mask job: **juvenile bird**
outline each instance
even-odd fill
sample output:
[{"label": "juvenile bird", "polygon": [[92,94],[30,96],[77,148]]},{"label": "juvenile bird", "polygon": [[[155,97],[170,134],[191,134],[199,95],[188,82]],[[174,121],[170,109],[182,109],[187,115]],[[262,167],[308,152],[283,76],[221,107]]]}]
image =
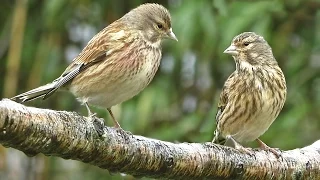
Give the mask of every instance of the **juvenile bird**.
[{"label": "juvenile bird", "polygon": [[272,152],[277,155],[276,151],[265,144],[258,138],[265,133],[276,118],[283,107],[286,99],[286,84],[284,75],[272,53],[272,49],[263,37],[252,32],[245,32],[235,36],[230,46],[223,52],[232,55],[236,65],[236,69],[229,77],[226,81],[220,95],[220,100],[218,106],[218,111],[216,115],[217,127],[215,131],[214,143],[218,143],[231,142],[235,148],[246,151],[239,143],[257,140],[261,148]]},{"label": "juvenile bird", "polygon": [[178,41],[172,30],[170,14],[166,8],[158,4],[148,3],[139,6],[126,14],[96,34],[88,43],[81,52],[66,69],[61,76],[54,80],[53,82],[13,97],[12,99],[19,102],[29,101],[41,97],[45,100],[58,89],[62,87],[67,89],[73,93],[78,99],[78,100],[86,105],[89,115],[92,115],[88,104],[106,108],[109,112],[116,127],[121,128],[119,124],[112,114],[111,107],[129,99],[141,92],[152,80],[159,66],[161,58],[161,43],[163,39],[168,38]]}]

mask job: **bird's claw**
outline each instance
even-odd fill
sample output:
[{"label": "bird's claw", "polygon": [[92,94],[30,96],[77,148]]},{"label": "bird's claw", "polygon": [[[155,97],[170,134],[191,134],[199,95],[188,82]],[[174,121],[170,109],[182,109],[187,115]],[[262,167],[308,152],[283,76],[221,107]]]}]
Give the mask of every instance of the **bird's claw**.
[{"label": "bird's claw", "polygon": [[96,114],[97,116],[97,113],[91,113],[87,116],[90,118],[95,118],[93,119],[97,118]]},{"label": "bird's claw", "polygon": [[99,119],[96,115],[95,117],[95,113],[93,114],[92,114],[88,117],[91,119],[91,123],[92,122],[97,133],[100,137],[104,135],[105,134],[104,129],[105,125],[104,123],[104,119],[100,118]]},{"label": "bird's claw", "polygon": [[282,151],[278,148],[272,148],[267,146],[266,148],[261,148],[264,150],[268,152],[270,152],[275,155],[278,159],[282,157]]},{"label": "bird's claw", "polygon": [[280,158],[282,153],[282,151],[278,148],[272,148],[267,145],[262,141],[259,139],[255,140],[259,143],[260,149],[265,150],[265,151],[273,153],[277,158]]},{"label": "bird's claw", "polygon": [[244,147],[240,144],[231,136],[227,136],[226,139],[225,145],[231,147],[232,147],[238,150],[239,152],[247,154],[251,156],[255,155],[254,154],[252,150],[252,148],[246,148]]}]

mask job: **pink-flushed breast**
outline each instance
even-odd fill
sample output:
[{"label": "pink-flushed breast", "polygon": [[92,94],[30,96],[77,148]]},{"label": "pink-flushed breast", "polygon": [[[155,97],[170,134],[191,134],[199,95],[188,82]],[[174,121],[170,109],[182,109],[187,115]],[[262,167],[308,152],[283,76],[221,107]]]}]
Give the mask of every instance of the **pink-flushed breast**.
[{"label": "pink-flushed breast", "polygon": [[99,63],[93,65],[89,67],[76,77],[74,79],[71,84],[70,89],[73,94],[78,97],[80,101],[101,107],[108,108],[127,100],[140,93],[152,80],[159,67],[161,58],[161,52],[160,43],[152,46],[146,42],[141,38],[136,38],[129,42],[120,43],[118,48],[106,52],[106,59]]}]

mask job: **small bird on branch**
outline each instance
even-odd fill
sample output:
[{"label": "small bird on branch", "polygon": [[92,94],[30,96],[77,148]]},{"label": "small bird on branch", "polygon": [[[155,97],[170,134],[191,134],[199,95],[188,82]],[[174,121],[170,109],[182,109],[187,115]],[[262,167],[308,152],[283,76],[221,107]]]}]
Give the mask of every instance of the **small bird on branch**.
[{"label": "small bird on branch", "polygon": [[93,37],[82,51],[65,70],[62,75],[50,83],[18,95],[10,99],[20,102],[30,101],[42,97],[44,100],[54,93],[59,88],[65,88],[77,97],[79,101],[86,105],[90,117],[94,115],[91,111],[88,104],[105,108],[108,110],[116,127],[121,128],[118,122],[114,117],[110,107],[128,100],[142,91],[151,81],[157,72],[161,58],[161,43],[163,39],[169,38],[178,41],[172,30],[170,14],[166,8],[158,4],[148,3],[139,6],[129,12],[119,19],[109,25]]},{"label": "small bird on branch", "polygon": [[242,143],[257,140],[262,149],[269,150],[278,156],[277,150],[269,147],[258,138],[265,133],[277,117],[284,105],[286,98],[286,83],[284,75],[272,53],[272,49],[263,37],[252,32],[245,32],[235,36],[230,46],[223,52],[232,55],[236,65],[236,69],[229,77],[226,81],[220,95],[220,100],[218,106],[218,110],[216,115],[217,127],[215,131],[215,136],[212,142],[222,144],[220,143],[230,144],[236,148],[247,152],[245,148],[238,143]]}]

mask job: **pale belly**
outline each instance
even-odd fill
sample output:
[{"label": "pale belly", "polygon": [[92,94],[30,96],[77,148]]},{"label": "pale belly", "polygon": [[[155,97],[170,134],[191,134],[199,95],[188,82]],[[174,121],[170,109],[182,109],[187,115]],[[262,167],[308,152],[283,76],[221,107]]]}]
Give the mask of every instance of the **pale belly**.
[{"label": "pale belly", "polygon": [[266,103],[262,108],[259,112],[258,110],[252,117],[254,118],[249,119],[246,123],[242,124],[235,132],[232,132],[234,139],[235,139],[239,142],[249,142],[254,140],[258,138],[267,131],[276,118],[276,116],[272,114],[272,106],[270,103]]},{"label": "pale belly", "polygon": [[[267,91],[262,92],[261,95],[262,105],[254,111],[254,110],[250,109],[246,109],[246,110],[250,112],[249,118],[245,115],[237,119],[238,123],[233,123],[225,127],[226,129],[223,130],[223,136],[231,135],[236,141],[241,142],[247,142],[252,141],[258,138],[267,131],[278,115],[279,111],[276,111],[273,106],[276,101],[278,97],[272,96],[271,97],[271,93]],[[282,108],[284,102],[279,102],[282,103],[281,108]],[[242,109],[239,111],[245,111],[245,109]],[[258,102],[254,103],[258,105]]]},{"label": "pale belly", "polygon": [[141,77],[137,76],[130,79],[126,80],[119,84],[114,86],[112,85],[104,87],[102,91],[92,95],[89,97],[85,97],[81,98],[83,102],[84,101],[87,101],[89,104],[106,108],[109,108],[113,106],[121,103],[125,101],[130,99],[140,93],[149,83],[147,76],[145,74],[145,77]]}]

